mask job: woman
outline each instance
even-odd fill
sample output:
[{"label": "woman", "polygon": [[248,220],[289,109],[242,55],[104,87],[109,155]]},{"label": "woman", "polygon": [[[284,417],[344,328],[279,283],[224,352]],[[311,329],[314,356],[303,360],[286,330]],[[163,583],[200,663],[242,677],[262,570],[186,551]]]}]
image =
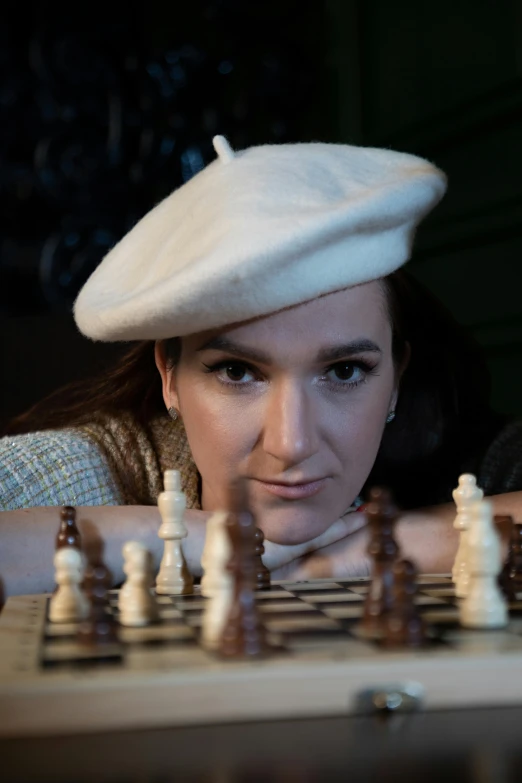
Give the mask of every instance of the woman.
[{"label": "woman", "polygon": [[158,515],[154,505],[165,468],[180,468],[189,505],[185,553],[192,572],[199,573],[207,515],[223,506],[228,481],[237,474],[247,477],[250,502],[266,537],[266,562],[276,576],[339,576],[366,570],[364,515],[356,510],[366,489],[377,482],[390,485],[403,508],[433,507],[404,514],[397,532],[402,545],[423,570],[449,570],[456,549],[451,505],[436,505],[449,501],[460,472],[473,469],[500,513],[519,513],[522,483],[511,459],[503,466],[508,441],[516,449],[520,433],[516,424],[507,426],[489,410],[487,373],[477,349],[435,300],[399,268],[408,258],[416,225],[444,194],[445,177],[428,162],[399,153],[323,144],[252,148],[236,156],[220,136],[214,142],[220,158],[149,213],[108,255],[83,289],[74,308],[79,328],[92,339],[141,341],[112,373],[87,387],[61,392],[12,423],[3,444],[2,574],[10,592],[49,589],[57,510],[46,507],[68,503],[81,507],[79,514],[87,544],[101,538],[116,579],[121,577],[121,544],[138,536],[159,556]]}]

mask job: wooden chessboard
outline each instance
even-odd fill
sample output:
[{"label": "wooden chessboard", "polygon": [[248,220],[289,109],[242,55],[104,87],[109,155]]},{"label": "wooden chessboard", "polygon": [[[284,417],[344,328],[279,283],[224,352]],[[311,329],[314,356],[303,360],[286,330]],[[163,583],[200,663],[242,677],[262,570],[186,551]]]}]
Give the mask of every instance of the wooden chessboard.
[{"label": "wooden chessboard", "polygon": [[[417,600],[430,632],[430,642],[424,650],[392,652],[361,638],[357,631],[368,579],[274,583],[270,590],[257,593],[258,604],[271,640],[279,646],[272,656],[256,662],[227,662],[203,650],[198,641],[204,599],[197,591],[193,596],[159,597],[161,622],[142,629],[119,627],[119,644],[90,650],[75,643],[75,625],[51,624],[47,618],[49,595],[21,596],[9,599],[0,617],[0,736],[57,734],[144,727],[220,723],[251,720],[355,714],[389,698],[426,709],[522,704],[522,600],[512,605],[510,627],[500,631],[470,631],[459,627],[457,605],[450,579],[444,575],[420,576]],[[109,610],[117,617],[117,591],[111,592]]]}]

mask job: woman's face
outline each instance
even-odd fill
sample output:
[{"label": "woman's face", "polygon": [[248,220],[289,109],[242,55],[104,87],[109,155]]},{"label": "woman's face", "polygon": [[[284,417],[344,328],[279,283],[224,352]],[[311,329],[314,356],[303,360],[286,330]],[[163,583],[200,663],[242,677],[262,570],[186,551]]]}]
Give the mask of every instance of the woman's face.
[{"label": "woman's face", "polygon": [[397,381],[392,358],[392,336],[383,287],[375,281],[316,299],[263,318],[182,338],[180,362],[169,372],[159,358],[166,405],[177,407],[183,420],[191,450],[202,479],[202,508],[209,511],[226,508],[227,486],[232,477],[246,477],[251,507],[268,540],[284,544],[295,544],[318,536],[348,509],[360,491],[374,463],[388,413],[396,406]]}]

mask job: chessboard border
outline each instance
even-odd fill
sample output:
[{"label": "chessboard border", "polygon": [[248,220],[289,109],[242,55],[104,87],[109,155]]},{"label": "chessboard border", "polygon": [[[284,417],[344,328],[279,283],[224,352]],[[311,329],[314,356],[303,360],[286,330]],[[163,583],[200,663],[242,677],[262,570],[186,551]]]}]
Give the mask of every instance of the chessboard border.
[{"label": "chessboard border", "polygon": [[[308,656],[277,656],[254,662],[224,662],[208,653],[207,665],[160,671],[125,671],[122,676],[97,676],[96,672],[63,674],[49,671],[44,678],[37,671],[6,679],[6,673],[11,672],[14,657],[20,655],[20,635],[22,628],[27,637],[28,663],[36,663],[45,623],[43,605],[47,596],[19,596],[9,599],[1,616],[3,645],[0,666],[0,737],[37,736],[95,732],[113,729],[132,729],[349,715],[358,714],[366,702],[364,696],[394,691],[417,693],[417,707],[427,710],[521,705],[522,701],[522,639],[518,650],[510,648],[506,631],[467,633],[469,643],[464,653],[447,648],[413,651],[381,651],[367,659],[351,656],[338,645],[329,650],[311,650]],[[27,611],[35,618],[27,630]],[[313,582],[342,582],[347,580],[328,579]],[[518,643],[518,628],[512,639]],[[296,584],[288,581],[277,584]]]}]

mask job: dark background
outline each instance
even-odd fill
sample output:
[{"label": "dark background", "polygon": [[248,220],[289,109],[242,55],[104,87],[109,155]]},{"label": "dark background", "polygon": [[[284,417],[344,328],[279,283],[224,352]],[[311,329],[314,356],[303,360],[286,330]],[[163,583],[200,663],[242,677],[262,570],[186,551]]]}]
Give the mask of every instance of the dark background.
[{"label": "dark background", "polygon": [[435,3],[406,0],[194,0],[187,2],[150,0],[141,2],[95,4],[5,3],[0,12],[0,323],[0,420],[17,413],[65,381],[83,377],[111,362],[122,347],[89,343],[77,333],[69,311],[78,289],[106,252],[145,212],[214,157],[210,138],[220,132],[237,148],[259,143],[319,140],[390,147],[427,156],[448,173],[450,185],[446,199],[422,227],[410,270],[431,288],[483,344],[493,376],[496,409],[522,415],[522,3],[518,0],[439,0]]}]

